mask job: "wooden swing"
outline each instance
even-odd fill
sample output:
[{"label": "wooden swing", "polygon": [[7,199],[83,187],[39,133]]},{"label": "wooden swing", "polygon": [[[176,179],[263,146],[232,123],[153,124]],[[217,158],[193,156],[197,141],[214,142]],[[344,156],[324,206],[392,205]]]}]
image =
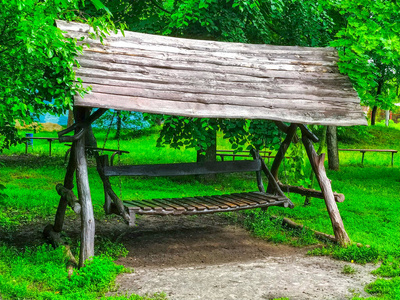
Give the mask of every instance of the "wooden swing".
[{"label": "wooden swing", "polygon": [[[324,155],[317,155],[312,143],[319,141],[305,124],[316,124],[337,126],[362,125],[367,124],[356,93],[347,77],[339,73],[337,66],[338,57],[335,49],[241,44],[183,39],[130,32],[109,35],[103,42],[89,38],[90,29],[87,25],[57,21],[57,26],[62,29],[69,38],[84,38],[83,43],[91,44],[77,58],[81,67],[75,71],[77,76],[82,79],[84,86],[92,86],[92,91],[83,98],[76,96],[74,103],[77,123],[60,134],[60,141],[73,143],[69,162],[54,225],[51,229],[52,235],[59,235],[62,229],[66,207],[78,201],[70,195],[75,171],[82,219],[80,265],[94,254],[94,236],[95,228],[86,162],[84,134],[87,127],[108,109],[125,110],[192,117],[260,119],[272,120],[286,136],[275,158],[270,172],[256,151],[252,152],[254,160],[250,161],[221,162],[209,164],[177,164],[110,167],[105,156],[98,158],[98,170],[103,182],[106,196],[106,211],[118,213],[131,225],[134,221],[134,214],[192,214],[278,205],[286,207],[293,207],[292,203],[282,192],[278,176],[278,170],[289,146],[300,127],[302,141],[322,191],[309,190],[302,187],[286,186],[289,191],[324,199],[330,217],[337,242],[345,246],[350,242],[335,201],[343,201],[343,194],[334,194],[324,168]],[[112,190],[109,180],[109,176],[170,176],[192,174],[205,174],[237,171],[251,171],[256,173],[258,191],[254,192],[219,196],[202,196],[179,199],[155,199],[123,203]],[[261,172],[268,177],[268,186],[265,192],[261,179]],[[76,133],[72,136],[64,136],[73,129]],[[98,109],[91,114],[93,107]]]}]

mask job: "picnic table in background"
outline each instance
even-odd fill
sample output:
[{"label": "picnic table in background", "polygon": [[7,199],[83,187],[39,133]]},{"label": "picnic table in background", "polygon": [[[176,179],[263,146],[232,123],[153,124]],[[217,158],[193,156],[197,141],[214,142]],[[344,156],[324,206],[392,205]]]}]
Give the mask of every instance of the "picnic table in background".
[{"label": "picnic table in background", "polygon": [[394,164],[394,154],[398,152],[398,150],[388,149],[337,149],[340,151],[354,151],[361,152],[362,154],[362,158],[361,162],[363,166],[364,156],[367,151],[368,152],[387,152],[392,154],[391,163],[392,167]]},{"label": "picnic table in background", "polygon": [[[249,150],[235,151],[237,150],[216,150],[216,156],[219,156],[223,162],[225,157],[231,157],[233,161],[234,159],[238,157],[247,158],[251,158],[252,160],[252,157]],[[265,160],[266,158],[269,164],[271,158],[275,158],[275,156],[271,155],[273,151],[259,151],[260,156]],[[286,156],[286,158],[291,158],[293,157]]]},{"label": "picnic table in background", "polygon": [[26,140],[25,143],[25,152],[27,155],[28,151],[28,147],[31,146],[33,147],[33,141],[34,139],[39,140],[47,140],[49,143],[49,156],[51,156],[52,144],[53,141],[59,139],[56,137],[38,137],[28,136],[30,137],[25,137],[22,139]]},{"label": "picnic table in background", "polygon": [[[105,151],[106,152],[113,152],[113,153],[110,160],[110,165],[113,166],[113,162],[115,157],[117,154],[120,155],[124,153],[129,154],[130,152],[128,151],[116,149],[100,148],[88,146],[86,146],[86,151],[100,152],[101,153]],[[65,144],[65,145],[70,147],[66,152],[64,159],[65,163],[66,162],[68,161],[68,157],[71,151],[71,148],[72,144]]]}]

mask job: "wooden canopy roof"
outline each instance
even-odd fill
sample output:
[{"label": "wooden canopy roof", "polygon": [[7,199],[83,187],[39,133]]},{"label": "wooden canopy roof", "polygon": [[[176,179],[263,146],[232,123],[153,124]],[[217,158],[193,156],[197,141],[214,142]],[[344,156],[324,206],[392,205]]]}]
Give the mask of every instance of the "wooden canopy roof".
[{"label": "wooden canopy roof", "polygon": [[127,31],[123,34],[112,34],[102,43],[98,40],[88,38],[89,26],[82,24],[57,21],[57,26],[66,32],[66,36],[77,38],[85,37],[85,42],[90,44],[90,48],[85,47],[83,54],[78,57],[80,68],[76,70],[77,76],[82,79],[85,86],[92,86],[92,91],[82,99],[79,95],[75,99],[75,106],[93,107],[195,117],[265,119],[295,123],[333,125],[367,125],[366,120],[360,106],[360,101],[347,76],[340,74],[337,67],[338,56],[335,48],[315,48],[231,43],[185,39],[145,34]]}]

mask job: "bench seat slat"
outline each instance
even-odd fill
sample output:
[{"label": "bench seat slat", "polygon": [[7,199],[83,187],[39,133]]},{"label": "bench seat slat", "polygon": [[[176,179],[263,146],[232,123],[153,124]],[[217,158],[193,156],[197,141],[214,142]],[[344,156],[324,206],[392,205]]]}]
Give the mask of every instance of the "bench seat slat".
[{"label": "bench seat slat", "polygon": [[219,208],[224,209],[230,208],[229,207],[226,203],[218,201],[216,201],[218,200],[212,197],[204,196],[202,198],[212,203],[216,204]]},{"label": "bench seat slat", "polygon": [[[185,208],[185,209],[190,211],[198,209],[194,204],[189,202],[190,201],[182,201],[182,199],[178,198],[170,198],[166,199],[166,201],[174,203],[176,205],[178,205]],[[206,209],[205,207],[203,208],[199,208],[202,209]]]},{"label": "bench seat slat", "polygon": [[208,162],[204,163],[189,163],[167,164],[143,165],[119,166],[104,166],[104,172],[105,176],[165,176],[199,175],[206,174],[228,173],[257,171],[261,170],[261,164],[260,160],[245,160],[241,161]]},{"label": "bench seat slat", "polygon": [[156,199],[139,201],[141,200],[124,201],[125,206],[133,213],[140,214],[167,215],[199,214],[247,209],[259,207],[276,206],[291,206],[291,203],[289,199],[283,196],[277,196],[260,192],[249,192],[245,193],[237,193],[213,196],[174,198]]},{"label": "bench seat slat", "polygon": [[152,201],[156,203],[160,206],[163,207],[164,210],[173,211],[174,209],[174,207],[173,207],[164,201],[160,199],[152,199]]}]

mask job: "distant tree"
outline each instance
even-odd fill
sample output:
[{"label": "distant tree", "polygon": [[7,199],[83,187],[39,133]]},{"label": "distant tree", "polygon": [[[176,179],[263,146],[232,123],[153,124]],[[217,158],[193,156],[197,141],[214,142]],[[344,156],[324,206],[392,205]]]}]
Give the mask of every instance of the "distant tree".
[{"label": "distant tree", "polygon": [[393,88],[390,83],[396,78],[399,79],[400,63],[400,40],[399,36],[400,30],[400,4],[396,1],[343,0],[336,2],[332,1],[332,7],[338,11],[346,20],[343,27],[337,34],[337,38],[331,45],[338,48],[340,57],[339,67],[341,71],[349,75],[364,105],[372,106],[372,111],[371,124],[374,125],[377,108],[388,109],[392,106],[392,102],[394,98]]}]

